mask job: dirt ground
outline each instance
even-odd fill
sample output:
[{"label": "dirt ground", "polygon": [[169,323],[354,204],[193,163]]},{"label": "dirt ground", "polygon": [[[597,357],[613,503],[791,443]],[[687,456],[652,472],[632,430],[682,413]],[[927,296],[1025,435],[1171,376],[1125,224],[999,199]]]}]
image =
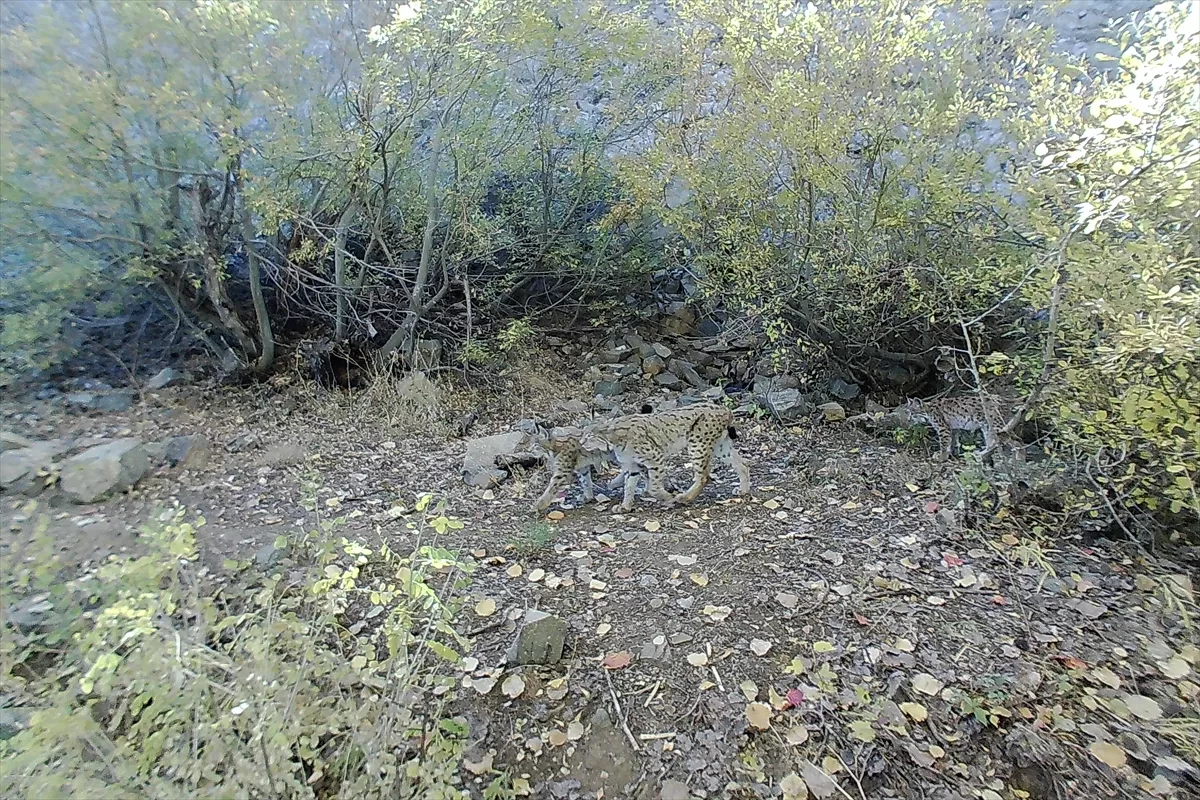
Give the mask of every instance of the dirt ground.
[{"label": "dirt ground", "polygon": [[[547,798],[834,797],[850,799],[1200,797],[1200,662],[1189,565],[1144,553],[1130,543],[1063,535],[1016,516],[965,524],[955,501],[955,465],[935,464],[932,453],[843,425],[804,424],[791,430],[754,418],[739,420],[739,449],[751,467],[753,493],[733,498],[734,477],[720,471],[695,504],[668,510],[642,499],[629,515],[604,502],[535,517],[527,507],[548,476],[537,471],[487,491],[466,487],[459,473],[466,440],[446,433],[459,409],[443,413],[449,423],[416,432],[343,399],[285,386],[217,392],[187,386],[150,395],[130,412],[72,416],[51,400],[33,408],[4,404],[5,427],[32,437],[208,435],[213,445],[209,463],[195,470],[158,469],[130,493],[96,506],[72,506],[49,495],[40,505],[64,554],[81,563],[137,547],[137,528],[160,506],[178,504],[207,518],[199,537],[206,562],[249,557],[280,534],[313,522],[301,501],[314,496],[320,513],[346,517],[345,536],[404,547],[405,532],[378,513],[421,492],[434,492],[466,526],[442,541],[477,563],[462,628],[474,636],[454,710],[470,722],[473,740],[463,779],[479,797],[490,766],[510,771],[520,792]],[[503,661],[519,617],[531,607],[555,614],[569,625],[563,660],[552,667],[508,668]],[[520,415],[549,412],[583,388],[560,382],[547,394],[517,392],[481,412],[471,436],[506,430]],[[35,522],[23,499],[1,497],[8,556]]]}]

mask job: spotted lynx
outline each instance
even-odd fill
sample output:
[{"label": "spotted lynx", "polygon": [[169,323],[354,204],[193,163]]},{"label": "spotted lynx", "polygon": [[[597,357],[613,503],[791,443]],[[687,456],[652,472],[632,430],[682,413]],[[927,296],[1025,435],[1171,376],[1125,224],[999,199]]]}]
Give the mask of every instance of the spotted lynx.
[{"label": "spotted lynx", "polygon": [[[613,460],[612,452],[606,443],[590,439],[584,429],[572,426],[548,429],[538,424],[531,434],[531,446],[534,452],[544,455],[552,471],[551,478],[545,490],[533,504],[534,510],[541,511],[550,505],[557,493],[566,487],[573,474],[580,480],[586,502],[594,500],[593,472],[600,472]],[[622,472],[606,486],[611,491],[624,484],[627,476]]]},{"label": "spotted lynx", "polygon": [[997,397],[981,394],[947,396],[924,401],[914,398],[908,400],[905,405],[911,422],[928,424],[935,430],[940,446],[942,459],[947,460],[951,457],[957,431],[982,431],[984,438],[984,453],[990,453],[1002,439],[1010,446],[1018,460],[1023,460],[1024,452],[1023,445],[1013,435],[1003,433],[1002,429],[1007,421]]},{"label": "spotted lynx", "polygon": [[[566,487],[572,473],[577,477],[583,489],[585,501],[590,502],[594,499],[593,473],[598,472],[616,460],[609,446],[602,442],[590,442],[585,448],[583,441],[587,435],[585,430],[576,426],[549,428],[537,420],[527,420],[516,427],[529,435],[530,446],[534,453],[544,457],[552,473],[551,479],[544,493],[534,503],[534,509],[540,511],[547,507],[560,490]],[[612,491],[623,485],[627,475],[624,471],[606,485],[607,490]],[[645,402],[640,407],[639,414],[651,414],[654,408]]]},{"label": "spotted lynx", "polygon": [[[689,503],[697,497],[709,479],[714,458],[732,468],[739,477],[738,495],[750,492],[749,470],[734,448],[732,441],[737,437],[732,424],[732,413],[725,407],[709,403],[697,403],[682,408],[647,414],[628,415],[590,425],[585,430],[583,446],[589,449],[605,447],[615,454],[624,475],[624,495],[621,509],[631,511],[641,469],[645,468],[648,478],[647,490],[653,497],[669,502]],[[679,496],[672,495],[664,485],[665,462],[671,456],[684,450],[694,469],[693,484]]]}]

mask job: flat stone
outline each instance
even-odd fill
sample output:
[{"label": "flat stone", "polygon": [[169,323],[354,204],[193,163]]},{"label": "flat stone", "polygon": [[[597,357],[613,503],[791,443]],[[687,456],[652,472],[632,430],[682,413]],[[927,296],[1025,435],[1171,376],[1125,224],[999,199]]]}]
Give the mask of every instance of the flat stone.
[{"label": "flat stone", "polygon": [[678,376],[669,372],[664,372],[654,377],[654,382],[661,386],[671,389],[677,389],[682,387],[683,383]]},{"label": "flat stone", "polygon": [[527,434],[518,430],[474,439],[468,443],[462,465],[463,477],[468,478],[478,473],[496,469],[496,456],[512,456],[524,451],[528,440]]},{"label": "flat stone", "polygon": [[507,471],[494,467],[475,472],[465,477],[465,483],[471,487],[483,489],[493,488],[499,485],[510,476]]},{"label": "flat stone", "polygon": [[664,359],[672,358],[673,352],[667,345],[659,343],[652,344],[652,346],[655,353],[660,357]]},{"label": "flat stone", "polygon": [[643,374],[653,377],[665,371],[667,367],[666,363],[662,357],[655,354],[645,358],[642,362],[641,366]]},{"label": "flat stone", "polygon": [[808,399],[795,388],[769,392],[766,396],[766,403],[769,409],[781,420],[787,422],[796,420],[812,411],[812,405]]},{"label": "flat stone", "polygon": [[526,611],[513,643],[509,648],[506,659],[509,664],[524,665],[551,665],[561,660],[568,626],[564,620],[540,610],[530,609]]},{"label": "flat stone", "polygon": [[702,390],[708,388],[709,384],[698,374],[694,366],[688,362],[678,359],[672,359],[669,363],[669,368],[671,372],[686,381],[695,388]]},{"label": "flat stone", "polygon": [[857,384],[847,382],[837,377],[832,377],[829,382],[829,392],[839,399],[848,401],[858,397],[861,392],[860,388]]},{"label": "flat stone", "polygon": [[604,397],[613,397],[619,395],[624,392],[624,387],[620,381],[613,380],[597,381],[594,386],[594,393],[599,396]]},{"label": "flat stone", "polygon": [[60,478],[62,491],[74,502],[83,504],[92,503],[107,495],[129,489],[139,481],[149,468],[149,460],[141,442],[133,438],[127,438],[92,447],[70,458],[64,463]]},{"label": "flat stone", "polygon": [[837,402],[828,402],[818,406],[818,409],[822,415],[823,419],[828,422],[833,422],[845,420],[846,413],[843,407]]}]

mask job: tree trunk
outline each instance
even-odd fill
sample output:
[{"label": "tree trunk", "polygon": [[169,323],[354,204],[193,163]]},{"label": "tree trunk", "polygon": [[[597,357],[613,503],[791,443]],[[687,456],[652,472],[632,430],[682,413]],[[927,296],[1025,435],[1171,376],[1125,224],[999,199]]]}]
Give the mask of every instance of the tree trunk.
[{"label": "tree trunk", "polygon": [[422,241],[422,248],[418,270],[410,298],[409,308],[405,319],[380,350],[380,355],[387,356],[401,348],[405,358],[410,360],[415,346],[417,327],[427,308],[424,303],[425,292],[427,287],[433,252],[433,240],[439,214],[438,191],[438,164],[441,152],[441,132],[440,127],[432,135],[430,159],[426,179],[427,216]]},{"label": "tree trunk", "polygon": [[259,344],[259,354],[254,366],[255,373],[264,373],[272,366],[275,355],[275,345],[270,320],[261,285],[261,266],[259,254],[253,248],[254,232],[250,211],[242,191],[242,235],[247,258],[251,293],[258,326]]},{"label": "tree trunk", "polygon": [[334,338],[335,342],[341,342],[346,337],[348,296],[348,288],[346,284],[346,247],[348,235],[348,228],[356,209],[356,202],[352,197],[339,219],[335,235],[335,250],[334,254],[336,301],[335,334]]}]

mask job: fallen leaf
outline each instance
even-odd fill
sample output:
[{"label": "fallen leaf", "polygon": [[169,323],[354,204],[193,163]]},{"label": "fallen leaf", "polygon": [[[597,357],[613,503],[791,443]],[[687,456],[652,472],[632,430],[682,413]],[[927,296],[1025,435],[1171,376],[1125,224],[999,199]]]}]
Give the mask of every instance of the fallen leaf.
[{"label": "fallen leaf", "polygon": [[915,648],[914,644],[909,639],[901,637],[897,639],[893,646],[898,651],[909,653],[913,652]]},{"label": "fallen leaf", "polygon": [[746,718],[752,726],[760,730],[766,730],[770,728],[770,721],[772,712],[769,704],[758,702],[751,702],[746,706],[745,711]]},{"label": "fallen leaf", "polygon": [[1134,715],[1143,720],[1149,721],[1161,719],[1162,715],[1162,709],[1158,702],[1148,697],[1141,695],[1126,695],[1124,698],[1125,704]]},{"label": "fallen leaf", "polygon": [[632,577],[634,573],[633,569],[628,567],[624,567],[615,571],[614,576],[619,579],[628,579]]},{"label": "fallen leaf", "polygon": [[926,598],[927,602],[932,605],[939,606],[943,605],[947,602],[945,598],[935,595],[931,595]]},{"label": "fallen leaf", "polygon": [[756,656],[765,656],[770,650],[772,646],[771,642],[764,640],[755,638],[750,641],[750,649]]},{"label": "fallen leaf", "polygon": [[512,564],[506,571],[506,573],[509,577],[514,578],[520,577],[523,571],[522,565],[518,564]]},{"label": "fallen leaf", "polygon": [[526,685],[522,677],[516,674],[512,674],[505,679],[501,686],[501,690],[503,694],[512,699],[516,699],[525,691]]},{"label": "fallen leaf", "polygon": [[739,689],[747,700],[751,702],[755,701],[758,695],[759,691],[758,687],[753,680],[748,679],[739,684]]},{"label": "fallen leaf", "polygon": [[464,768],[475,775],[482,775],[492,770],[494,754],[491,751],[483,755],[479,760],[474,761],[464,756],[463,763]]},{"label": "fallen leaf", "polygon": [[698,667],[703,667],[708,665],[708,656],[702,652],[695,652],[687,655],[686,658],[687,662],[693,666]]},{"label": "fallen leaf", "polygon": [[869,743],[875,740],[876,734],[869,719],[859,719],[851,722],[848,726],[851,736],[856,739],[865,743]]},{"label": "fallen leaf", "polygon": [[531,582],[537,582],[542,580],[545,576],[545,571],[540,568],[536,568],[531,571],[527,577],[527,580]]},{"label": "fallen leaf", "polygon": [[683,567],[694,565],[697,561],[697,557],[694,555],[687,556],[674,554],[668,556],[668,560],[680,566],[685,566]]},{"label": "fallen leaf", "polygon": [[1164,676],[1170,679],[1177,680],[1187,676],[1191,671],[1189,664],[1182,657],[1175,657],[1165,661],[1159,661],[1158,666]]},{"label": "fallen leaf", "polygon": [[925,706],[919,703],[911,702],[906,702],[899,704],[900,708],[908,717],[917,722],[924,722],[928,717],[928,712]]},{"label": "fallen leaf", "polygon": [[913,483],[910,482],[905,484],[905,487],[911,492],[915,493],[919,491],[920,487]]},{"label": "fallen leaf", "polygon": [[791,610],[795,609],[798,604],[799,598],[797,595],[785,592],[780,592],[775,595],[775,600],[788,609]]},{"label": "fallen leaf", "polygon": [[806,742],[809,737],[809,733],[806,727],[802,725],[796,725],[788,729],[785,737],[788,744],[795,745],[800,745]]},{"label": "fallen leaf", "polygon": [[568,740],[568,734],[558,729],[551,730],[547,737],[548,743],[553,747],[559,747],[566,744]]},{"label": "fallen leaf", "polygon": [[945,685],[933,676],[927,673],[918,673],[912,677],[912,686],[917,691],[930,696],[936,696],[942,689]]},{"label": "fallen leaf", "polygon": [[958,567],[963,565],[964,561],[954,553],[950,552],[942,552],[942,561],[949,567]]},{"label": "fallen leaf", "polygon": [[525,742],[525,748],[536,755],[540,754],[543,749],[543,741],[538,737],[530,737]]},{"label": "fallen leaf", "polygon": [[602,623],[597,626],[596,633],[597,636],[603,636],[612,630],[612,626],[608,623]]},{"label": "fallen leaf", "polygon": [[709,582],[708,576],[700,573],[692,573],[688,576],[692,582],[698,586],[703,587],[707,586]]},{"label": "fallen leaf", "polygon": [[1098,667],[1091,670],[1088,674],[1092,679],[1109,687],[1115,689],[1119,688],[1122,682],[1120,677],[1106,667]]},{"label": "fallen leaf", "polygon": [[729,606],[722,606],[706,605],[701,611],[710,621],[715,623],[723,621],[728,617],[732,610]]},{"label": "fallen leaf", "polygon": [[557,701],[563,699],[568,692],[568,688],[566,678],[557,678],[548,682],[546,686],[546,694],[549,699],[553,701]]},{"label": "fallen leaf", "polygon": [[477,603],[474,608],[474,611],[477,616],[484,617],[490,616],[495,613],[497,607],[495,601],[489,598],[485,598]]},{"label": "fallen leaf", "polygon": [[1112,743],[1103,741],[1096,741],[1089,745],[1088,750],[1093,756],[1113,769],[1119,769],[1125,765],[1127,761],[1126,753],[1118,746]]},{"label": "fallen leaf", "polygon": [[1102,605],[1088,600],[1079,600],[1074,603],[1075,610],[1083,616],[1089,619],[1096,619],[1103,615],[1108,609]]},{"label": "fallen leaf", "polygon": [[652,519],[648,520],[644,523],[644,528],[649,532],[657,532],[661,527],[661,523],[657,520]]},{"label": "fallen leaf", "polygon": [[568,725],[566,734],[569,741],[576,741],[582,738],[585,732],[584,725],[578,721],[573,721]]},{"label": "fallen leaf", "polygon": [[565,513],[559,510],[555,510],[547,513],[547,518],[554,521],[559,521],[565,518]]},{"label": "fallen leaf", "polygon": [[631,651],[618,651],[604,656],[601,662],[602,667],[609,670],[619,670],[628,667],[632,661],[633,657]]},{"label": "fallen leaf", "polygon": [[769,499],[763,503],[763,507],[769,510],[774,510],[779,509],[780,505],[777,501],[773,499]]},{"label": "fallen leaf", "polygon": [[786,693],[785,698],[790,707],[796,707],[803,703],[805,699],[804,692],[797,688],[793,688]]},{"label": "fallen leaf", "polygon": [[857,624],[861,626],[866,626],[870,625],[870,620],[858,612],[854,612],[853,615]]},{"label": "fallen leaf", "polygon": [[481,695],[487,695],[494,687],[497,681],[493,678],[486,677],[470,679],[470,686]]},{"label": "fallen leaf", "polygon": [[919,766],[925,768],[932,768],[935,764],[935,759],[927,753],[919,749],[911,742],[905,742],[904,746],[911,759]]},{"label": "fallen leaf", "polygon": [[807,800],[809,795],[807,786],[803,779],[794,773],[790,773],[780,780],[779,787],[784,800]]},{"label": "fallen leaf", "polygon": [[831,643],[826,641],[815,641],[812,646],[814,653],[818,654],[831,652],[835,650],[835,646]]},{"label": "fallen leaf", "polygon": [[945,750],[939,746],[934,744],[930,744],[928,750],[929,754],[935,758],[941,758],[945,756]]},{"label": "fallen leaf", "polygon": [[937,512],[940,508],[939,504],[935,501],[929,501],[924,504],[924,509],[925,513],[929,514],[933,514]]}]

